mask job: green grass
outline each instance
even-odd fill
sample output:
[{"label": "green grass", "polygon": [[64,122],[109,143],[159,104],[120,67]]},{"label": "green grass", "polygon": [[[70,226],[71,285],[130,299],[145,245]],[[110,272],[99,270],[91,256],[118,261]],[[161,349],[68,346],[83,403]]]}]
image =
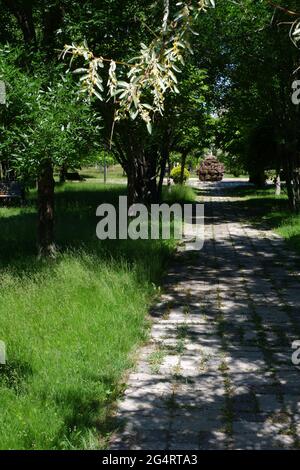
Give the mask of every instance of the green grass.
[{"label": "green grass", "polygon": [[242,198],[240,203],[246,212],[251,215],[252,220],[259,224],[265,224],[273,229],[279,234],[286,239],[289,246],[300,253],[300,215],[293,215],[289,209],[287,196],[284,190],[281,196],[275,196],[275,191],[273,187],[259,190],[251,188],[241,188],[228,191],[230,195]]},{"label": "green grass", "polygon": [[224,178],[236,179],[239,178],[248,178],[249,176],[250,175],[240,173],[242,174],[238,175],[234,175],[230,173],[225,173],[224,176]]},{"label": "green grass", "polygon": [[283,223],[277,229],[279,234],[289,241],[290,245],[300,253],[300,215],[292,217],[293,216],[288,216],[285,218]]},{"label": "green grass", "polygon": [[177,203],[177,202],[182,203],[192,203],[195,201],[196,195],[195,191],[189,186],[183,185],[175,185],[168,188],[163,188],[163,199],[170,204]]},{"label": "green grass", "polygon": [[[95,168],[95,166],[90,166],[92,167],[87,167],[83,168],[79,172],[83,178],[85,178],[87,182],[93,182],[95,179],[103,182],[104,176],[104,172],[102,168]],[[122,184],[126,184],[128,178],[124,174],[122,167],[119,165],[112,165],[107,168],[107,178],[108,184],[111,180],[115,182],[118,181]]]},{"label": "green grass", "polygon": [[81,183],[58,186],[56,196],[57,216],[56,231],[60,252],[56,260],[49,262],[38,261],[36,257],[35,223],[36,219],[35,194],[32,194],[28,206],[21,208],[1,208],[0,257],[0,339],[6,343],[8,359],[6,366],[0,366],[0,449],[92,449],[105,447],[109,435],[116,428],[111,416],[112,407],[124,387],[123,383],[126,370],[133,365],[133,352],[147,337],[148,318],[147,312],[157,293],[161,277],[175,246],[175,241],[112,241],[100,242],[95,235],[96,220],[95,209],[102,201],[116,203],[119,195],[124,194],[124,187]]},{"label": "green grass", "polygon": [[[93,165],[91,166],[84,167],[78,171],[80,175],[84,180],[85,182],[94,184],[95,183],[104,183],[104,172],[102,167]],[[124,173],[122,167],[119,165],[112,165],[107,167],[107,184],[118,184],[122,185],[127,184],[127,177]],[[56,182],[59,182],[59,174],[58,169],[55,173],[55,178]],[[76,181],[70,183],[74,185],[78,184]]]}]

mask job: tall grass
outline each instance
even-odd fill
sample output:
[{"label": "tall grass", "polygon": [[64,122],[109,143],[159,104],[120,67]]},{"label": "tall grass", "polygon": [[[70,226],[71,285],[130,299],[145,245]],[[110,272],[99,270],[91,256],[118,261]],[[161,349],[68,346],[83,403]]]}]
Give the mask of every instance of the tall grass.
[{"label": "tall grass", "polygon": [[195,200],[195,192],[192,188],[192,187],[185,185],[175,185],[168,188],[163,188],[163,197],[164,201],[170,203],[170,204],[175,203],[193,203]]},{"label": "tall grass", "polygon": [[61,252],[56,260],[47,263],[36,259],[34,194],[27,208],[0,208],[1,225],[0,238],[0,339],[6,343],[8,360],[6,366],[0,366],[0,449],[60,449],[103,448],[114,426],[110,417],[111,407],[123,389],[122,378],[125,372],[132,364],[132,352],[147,336],[147,311],[156,294],[160,279],[175,245],[174,241],[115,241],[100,242],[95,235],[96,220],[95,215],[96,208],[102,201],[116,203],[119,195],[125,192],[123,187],[107,187],[82,183],[58,187],[56,195],[57,216],[56,235]]}]

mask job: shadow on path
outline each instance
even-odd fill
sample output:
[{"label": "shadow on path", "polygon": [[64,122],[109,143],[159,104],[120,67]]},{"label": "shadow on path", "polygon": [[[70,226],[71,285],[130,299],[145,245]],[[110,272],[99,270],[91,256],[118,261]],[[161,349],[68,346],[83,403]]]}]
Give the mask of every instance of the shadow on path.
[{"label": "shadow on path", "polygon": [[287,249],[283,240],[264,227],[252,226],[243,220],[249,217],[240,201],[223,196],[224,184],[205,186],[205,203],[206,241],[203,251],[179,253],[165,281],[165,289],[160,302],[151,313],[154,319],[150,342],[140,353],[137,368],[130,376],[124,399],[119,405],[116,419],[121,428],[111,441],[111,449],[178,450],[215,449],[276,449],[299,448],[300,414],[299,388],[300,384],[300,372],[292,362],[292,343],[300,338],[299,257]]}]

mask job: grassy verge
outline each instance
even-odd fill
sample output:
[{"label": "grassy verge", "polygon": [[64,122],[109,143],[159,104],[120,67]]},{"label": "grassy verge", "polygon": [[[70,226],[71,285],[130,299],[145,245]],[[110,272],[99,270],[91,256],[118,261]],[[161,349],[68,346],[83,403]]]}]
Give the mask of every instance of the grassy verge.
[{"label": "grassy verge", "polygon": [[234,179],[243,178],[249,178],[249,175],[245,174],[236,175],[229,173],[225,173],[224,176],[224,178]]},{"label": "grassy verge", "polygon": [[[96,180],[103,183],[104,177],[104,172],[103,168],[97,167],[99,168],[91,167],[85,167],[79,172],[82,177],[88,182],[92,183]],[[107,178],[108,184],[111,180],[115,183],[118,182],[121,184],[127,184],[127,178],[124,174],[123,170],[120,165],[115,165],[107,167]]]},{"label": "grassy verge", "polygon": [[[175,247],[175,241],[114,241],[100,242],[95,235],[96,219],[95,208],[104,201],[116,204],[119,195],[124,194],[124,187],[81,184],[68,184],[58,188],[56,195],[57,217],[56,233],[61,252],[55,261],[45,263],[37,260],[35,254],[35,229],[36,213],[33,194],[31,203],[25,208],[0,208],[1,225],[0,240],[0,339],[6,343],[8,360],[6,366],[0,366],[0,449],[60,449],[103,448],[115,426],[110,417],[111,408],[123,389],[122,378],[125,372],[132,364],[132,351],[147,338],[147,311],[156,294],[162,274]],[[169,199],[179,197],[179,191]]]},{"label": "grassy verge", "polygon": [[188,186],[175,185],[168,188],[163,188],[163,197],[164,201],[170,204],[177,203],[177,202],[182,203],[193,203],[195,200],[195,190]]},{"label": "grassy verge", "polygon": [[251,215],[258,224],[265,223],[286,239],[289,246],[300,253],[300,215],[293,215],[290,211],[288,205],[288,199],[286,194],[284,193],[279,197],[274,195],[274,188],[271,188],[260,190],[249,188],[239,188],[241,189],[230,190],[229,194],[232,196],[236,196],[241,198],[241,202],[245,212]]}]

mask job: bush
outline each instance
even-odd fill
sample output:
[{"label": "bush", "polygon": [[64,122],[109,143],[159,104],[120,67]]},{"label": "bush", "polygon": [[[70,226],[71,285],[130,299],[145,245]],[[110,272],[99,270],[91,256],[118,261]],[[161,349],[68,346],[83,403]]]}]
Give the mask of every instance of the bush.
[{"label": "bush", "polygon": [[[174,168],[173,169],[171,172],[171,177],[176,185],[181,183],[181,166],[178,166]],[[183,184],[185,184],[190,177],[190,173],[189,172],[185,167],[184,171]]]}]

